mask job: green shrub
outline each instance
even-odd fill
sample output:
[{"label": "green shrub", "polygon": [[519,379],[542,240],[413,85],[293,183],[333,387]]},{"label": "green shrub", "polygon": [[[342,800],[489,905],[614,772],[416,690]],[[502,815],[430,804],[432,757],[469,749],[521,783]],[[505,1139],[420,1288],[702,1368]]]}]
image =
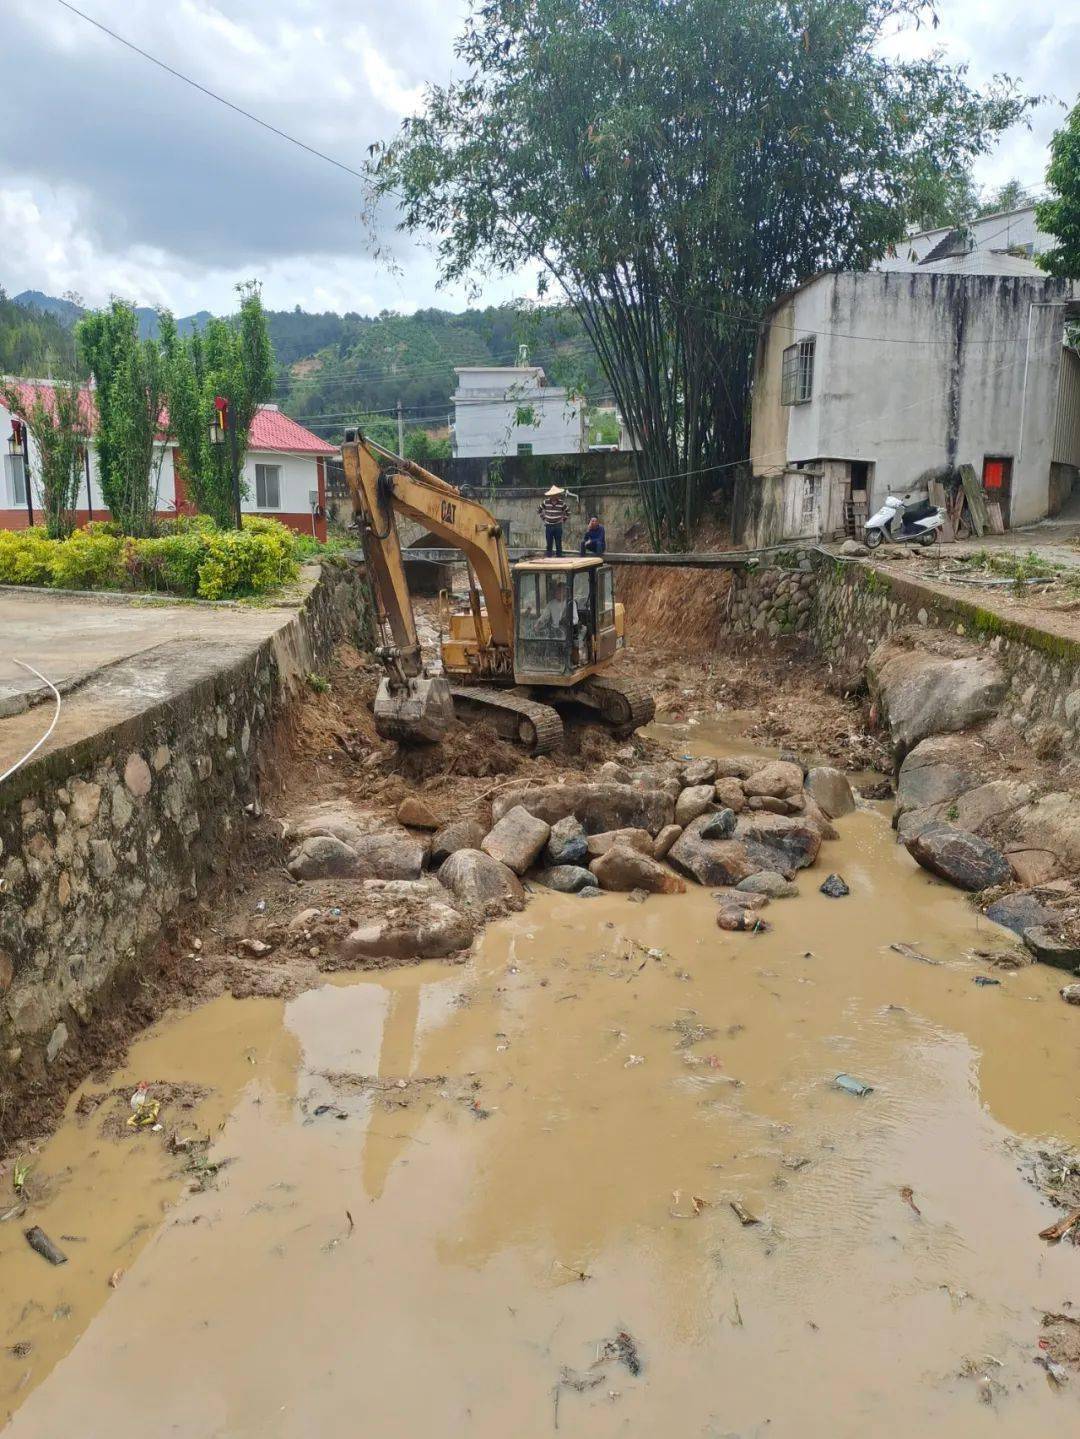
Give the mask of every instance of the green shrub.
[{"label": "green shrub", "polygon": [[220,531],[203,537],[204,554],[198,569],[198,596],[205,599],[261,593],[296,577],[297,569],[291,532],[278,522],[259,519],[239,531]]},{"label": "green shrub", "polygon": [[35,528],[15,531],[0,531],[0,582],[18,584],[48,584],[52,577],[52,565],[57,542],[48,540],[44,528]]},{"label": "green shrub", "polygon": [[141,539],[117,536],[112,525],[91,524],[62,540],[49,540],[42,529],[0,532],[0,583],[52,585],[61,588],[99,589],[108,588],[155,592],[208,599],[221,599],[260,594],[296,578],[298,571],[294,533],[278,521],[254,517],[239,531],[222,531],[201,515],[168,522],[169,529],[157,537]]},{"label": "green shrub", "polygon": [[59,588],[82,589],[116,589],[122,587],[123,577],[121,558],[124,542],[103,527],[90,525],[85,528],[76,530],[65,540],[53,543],[52,570],[52,584]]}]

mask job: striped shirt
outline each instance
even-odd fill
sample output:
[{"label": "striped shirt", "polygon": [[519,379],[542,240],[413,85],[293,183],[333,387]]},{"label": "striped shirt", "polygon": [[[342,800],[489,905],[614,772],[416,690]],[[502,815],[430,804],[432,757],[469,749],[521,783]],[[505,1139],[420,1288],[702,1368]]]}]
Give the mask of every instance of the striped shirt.
[{"label": "striped shirt", "polygon": [[538,512],[545,525],[564,525],[569,518],[569,511],[564,499],[560,496],[545,497],[539,507]]}]

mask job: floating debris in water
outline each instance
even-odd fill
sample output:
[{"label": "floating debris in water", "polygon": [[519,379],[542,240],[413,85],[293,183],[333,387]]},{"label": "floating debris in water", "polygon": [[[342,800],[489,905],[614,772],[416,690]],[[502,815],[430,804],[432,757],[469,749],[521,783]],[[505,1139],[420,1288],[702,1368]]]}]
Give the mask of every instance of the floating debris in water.
[{"label": "floating debris in water", "polygon": [[843,1073],[835,1076],[834,1085],[841,1090],[859,1097],[863,1097],[873,1092],[873,1086],[849,1074]]}]

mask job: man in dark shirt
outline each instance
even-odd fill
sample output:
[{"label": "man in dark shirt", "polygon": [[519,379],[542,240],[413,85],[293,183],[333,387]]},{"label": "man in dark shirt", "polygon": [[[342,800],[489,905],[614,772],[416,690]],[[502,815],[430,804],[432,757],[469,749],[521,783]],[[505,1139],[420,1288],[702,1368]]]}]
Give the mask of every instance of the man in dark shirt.
[{"label": "man in dark shirt", "polygon": [[563,526],[569,518],[569,511],[564,498],[565,490],[553,484],[546,493],[537,511],[545,526],[546,557],[563,557]]},{"label": "man in dark shirt", "polygon": [[581,543],[581,556],[590,554],[601,555],[605,554],[606,544],[605,529],[597,517],[592,517],[588,523],[587,529]]}]

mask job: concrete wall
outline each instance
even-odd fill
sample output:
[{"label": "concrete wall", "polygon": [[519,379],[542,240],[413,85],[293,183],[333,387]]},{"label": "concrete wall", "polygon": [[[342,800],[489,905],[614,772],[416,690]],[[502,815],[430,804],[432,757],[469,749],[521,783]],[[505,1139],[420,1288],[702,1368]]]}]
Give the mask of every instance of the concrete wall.
[{"label": "concrete wall", "polygon": [[67,1063],[115,987],[135,977],[171,914],[225,870],[243,835],[246,803],[255,798],[264,765],[272,761],[280,723],[306,673],[321,668],[334,644],[347,635],[366,636],[363,590],[350,566],[328,561],[302,607],[270,640],[240,644],[188,639],[162,644],[95,674],[78,693],[92,720],[80,737],[34,758],[5,782],[0,802],[0,1091],[12,1095],[50,1064]]},{"label": "concrete wall", "polygon": [[[1050,468],[1062,362],[1062,330],[1072,286],[1059,280],[929,273],[846,273],[823,276],[802,289],[776,314],[784,319],[767,332],[759,351],[753,409],[753,451],[757,473],[769,474],[786,425],[786,460],[789,465],[831,460],[866,461],[873,465],[871,511],[890,493],[906,493],[934,470],[969,462],[980,476],[985,455],[1013,457],[1011,525],[1019,525],[1045,516],[1050,504]],[[781,407],[778,376],[784,348],[809,334],[816,337],[812,398],[807,403]],[[775,544],[788,536],[772,534],[766,540]]]},{"label": "concrete wall", "polygon": [[[963,595],[866,566],[816,556],[814,598],[810,635],[821,653],[847,672],[861,668],[877,645],[897,631],[912,626],[937,626],[980,643],[996,655],[1009,678],[1009,690],[1002,710],[1020,730],[1034,722],[1052,720],[1066,727],[1075,742],[1080,740],[1080,641],[1056,629],[1054,615],[1043,616],[1039,627],[1011,619]],[[1057,620],[1062,631],[1068,627]]]}]

